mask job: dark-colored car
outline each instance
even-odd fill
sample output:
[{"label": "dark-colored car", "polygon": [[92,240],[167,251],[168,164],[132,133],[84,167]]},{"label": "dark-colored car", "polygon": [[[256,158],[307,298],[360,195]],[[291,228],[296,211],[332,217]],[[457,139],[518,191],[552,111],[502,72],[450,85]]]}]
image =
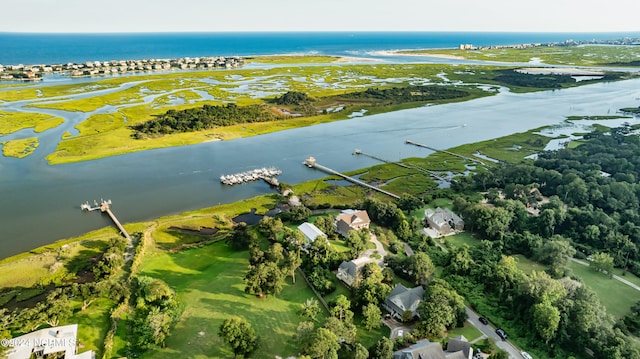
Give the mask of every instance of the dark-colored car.
[{"label": "dark-colored car", "polygon": [[502,340],[507,340],[507,336],[508,337],[506,333],[503,329],[499,328],[497,328],[495,332]]},{"label": "dark-colored car", "polygon": [[487,325],[489,322],[487,318],[483,317],[479,317],[479,320],[482,324]]}]

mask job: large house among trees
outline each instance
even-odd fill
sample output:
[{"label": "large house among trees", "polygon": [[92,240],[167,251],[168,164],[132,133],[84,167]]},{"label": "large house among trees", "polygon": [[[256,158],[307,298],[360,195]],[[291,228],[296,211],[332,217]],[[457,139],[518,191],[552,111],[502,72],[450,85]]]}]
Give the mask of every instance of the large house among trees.
[{"label": "large house among trees", "polygon": [[450,210],[445,208],[445,210],[439,207],[434,210],[430,209],[425,209],[425,217],[424,219],[425,223],[435,230],[440,235],[446,235],[454,232],[455,231],[462,231],[464,228],[464,220]]},{"label": "large house among trees", "polygon": [[366,264],[371,262],[375,262],[376,260],[369,257],[362,257],[349,261],[343,261],[340,265],[338,269],[336,274],[337,278],[344,282],[348,287],[353,287],[357,280],[359,275],[359,273]]},{"label": "large house among trees", "polygon": [[[417,312],[419,304],[422,300],[424,293],[424,289],[421,285],[414,288],[409,288],[405,287],[401,284],[397,284],[393,289],[389,295],[385,299],[383,306],[392,316],[402,321],[404,316],[411,316],[404,319],[409,320],[419,315]],[[411,313],[406,315],[405,312]]]},{"label": "large house among trees", "polygon": [[336,217],[336,231],[344,237],[348,237],[348,232],[352,230],[368,229],[371,222],[367,212],[364,210],[344,210],[341,214]]}]

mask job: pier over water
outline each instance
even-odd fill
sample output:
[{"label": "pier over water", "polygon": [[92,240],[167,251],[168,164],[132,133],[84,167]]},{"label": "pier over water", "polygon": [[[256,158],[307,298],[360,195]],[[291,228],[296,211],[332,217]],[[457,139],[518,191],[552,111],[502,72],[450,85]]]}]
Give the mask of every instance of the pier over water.
[{"label": "pier over water", "polygon": [[116,226],[120,231],[123,236],[128,240],[129,244],[131,244],[132,240],[130,236],[126,230],[119,221],[110,209],[110,205],[112,204],[112,200],[104,200],[102,199],[99,205],[95,200],[94,202],[94,206],[90,206],[88,202],[80,205],[81,210],[88,211],[94,211],[99,210],[103,213],[107,213]]},{"label": "pier over water", "polygon": [[303,163],[310,168],[315,168],[323,171],[327,173],[336,175],[341,177],[348,181],[359,185],[379,192],[387,195],[394,198],[398,199],[401,197],[397,195],[366,183],[329,168],[321,165],[317,163],[314,157],[308,157]]}]

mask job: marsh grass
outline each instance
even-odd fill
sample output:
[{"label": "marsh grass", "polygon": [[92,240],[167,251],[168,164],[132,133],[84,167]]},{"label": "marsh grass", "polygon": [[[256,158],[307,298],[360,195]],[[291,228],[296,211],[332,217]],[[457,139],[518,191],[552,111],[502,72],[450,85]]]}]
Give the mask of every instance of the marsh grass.
[{"label": "marsh grass", "polygon": [[31,154],[38,147],[39,143],[37,137],[32,137],[30,138],[21,139],[15,140],[11,140],[2,142],[2,147],[3,155],[7,157],[23,158]]},{"label": "marsh grass", "polygon": [[35,132],[39,133],[56,127],[63,123],[65,119],[45,114],[37,113],[15,112],[8,112],[0,111],[0,135],[13,133],[26,128],[33,128]]}]

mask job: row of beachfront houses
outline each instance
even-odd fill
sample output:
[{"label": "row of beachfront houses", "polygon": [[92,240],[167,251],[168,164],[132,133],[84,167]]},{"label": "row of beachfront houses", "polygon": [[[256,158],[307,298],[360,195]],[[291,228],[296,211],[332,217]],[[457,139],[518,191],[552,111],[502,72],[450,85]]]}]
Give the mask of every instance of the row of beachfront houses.
[{"label": "row of beachfront houses", "polygon": [[31,79],[40,78],[43,74],[56,73],[68,73],[72,76],[108,75],[122,73],[140,71],[149,71],[188,70],[222,68],[233,68],[241,66],[245,61],[242,57],[206,57],[167,59],[120,60],[104,61],[89,61],[82,63],[51,64],[25,65],[21,64],[13,65],[4,65],[0,64],[0,79]]}]

